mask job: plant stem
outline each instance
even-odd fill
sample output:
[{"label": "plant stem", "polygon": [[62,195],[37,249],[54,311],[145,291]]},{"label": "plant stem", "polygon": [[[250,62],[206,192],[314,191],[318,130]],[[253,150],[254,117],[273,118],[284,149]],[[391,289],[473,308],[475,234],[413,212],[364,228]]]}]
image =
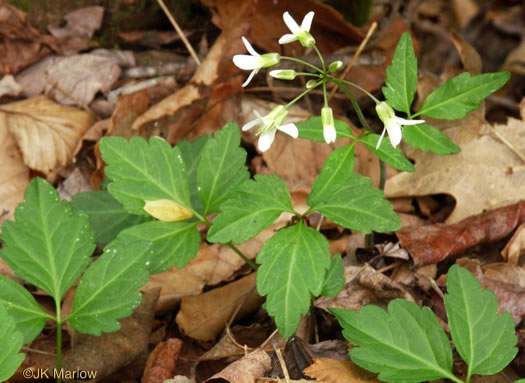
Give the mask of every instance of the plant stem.
[{"label": "plant stem", "polygon": [[[57,330],[56,339],[56,361],[55,365],[57,373],[61,373],[62,363],[62,322],[60,319],[60,311],[59,309],[57,316],[57,327],[56,332]],[[57,380],[58,383],[62,383],[62,379],[59,377]]]},{"label": "plant stem", "polygon": [[359,120],[365,130],[369,133],[374,133],[374,132],[370,127],[364,116],[360,107],[355,98],[348,88],[342,84],[337,84],[337,85],[347,96],[350,100]]},{"label": "plant stem", "polygon": [[325,74],[326,72],[326,68],[325,63],[323,57],[318,49],[316,45],[313,45],[313,48],[317,54],[319,58],[322,65],[323,71]]},{"label": "plant stem", "polygon": [[281,60],[287,60],[291,61],[296,62],[309,67],[322,74],[326,73],[320,68],[310,63],[297,58],[285,56],[280,56]]},{"label": "plant stem", "polygon": [[335,77],[329,76],[327,76],[328,79],[335,83],[339,85],[343,84],[348,85],[360,90],[361,91],[371,98],[376,104],[379,104],[380,102],[378,99],[365,89],[361,87],[356,84],[346,80],[339,79]]},{"label": "plant stem", "polygon": [[258,267],[258,265],[257,265],[253,262],[246,256],[231,242],[227,243],[228,248],[229,247],[240,257],[245,261],[245,263],[249,265],[254,271],[257,271]]}]

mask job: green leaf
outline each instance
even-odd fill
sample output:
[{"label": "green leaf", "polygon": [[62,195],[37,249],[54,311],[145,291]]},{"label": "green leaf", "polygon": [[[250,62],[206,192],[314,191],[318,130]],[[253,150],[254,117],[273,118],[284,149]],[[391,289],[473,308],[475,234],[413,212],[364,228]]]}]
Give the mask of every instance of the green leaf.
[{"label": "green leaf", "polygon": [[514,331],[514,321],[509,312],[503,312],[498,315],[498,299],[492,291],[483,289],[479,281],[467,270],[457,265],[453,265],[449,270],[447,278],[447,293],[444,298],[451,335],[457,350],[468,366],[467,382],[473,374],[488,375],[497,373],[513,360],[518,351],[516,347],[517,341]]},{"label": "green leaf", "polygon": [[[325,141],[323,134],[323,128],[321,118],[320,116],[316,116],[311,118],[307,120],[296,123],[299,133],[299,137],[305,139],[311,140],[324,143]],[[355,136],[352,134],[351,129],[348,124],[344,122],[339,120],[335,120],[336,139],[346,137],[355,139]]]},{"label": "green leaf", "polygon": [[220,205],[227,197],[232,188],[250,177],[245,164],[247,154],[245,150],[239,146],[241,137],[239,127],[234,123],[228,123],[220,130],[216,132],[215,136],[207,141],[202,150],[200,160],[197,171],[197,187],[198,193],[204,206],[204,215],[217,211]]},{"label": "green leaf", "polygon": [[330,265],[330,256],[328,243],[324,236],[315,230],[300,222],[295,225],[281,230],[266,242],[257,257],[257,263],[261,265],[257,272],[257,289],[260,295],[267,295],[266,308],[268,312],[275,320],[279,332],[284,339],[293,335],[299,324],[301,317],[309,310],[311,302],[311,296],[317,296],[321,293],[326,273]]},{"label": "green leaf", "polygon": [[203,135],[190,142],[184,140],[178,143],[177,146],[180,150],[186,166],[188,178],[189,180],[190,196],[191,203],[194,209],[201,213],[205,211],[197,192],[197,171],[201,153],[204,146],[211,136],[209,135]]},{"label": "green leaf", "polygon": [[29,291],[16,282],[5,276],[0,275],[0,307],[3,303],[9,314],[15,321],[17,330],[23,334],[23,343],[27,344],[34,340],[40,333],[44,327],[46,320],[51,317],[41,308]]},{"label": "green leaf", "polygon": [[460,153],[461,149],[456,145],[442,132],[430,125],[426,124],[419,124],[415,125],[408,125],[403,128],[403,137],[405,141],[415,149],[419,149],[425,152],[430,151],[440,155]]},{"label": "green leaf", "polygon": [[389,105],[396,110],[404,112],[410,116],[410,108],[416,92],[417,84],[417,59],[415,55],[411,38],[409,32],[404,32],[399,41],[394,54],[391,66],[386,69],[386,86],[382,88],[383,93]]},{"label": "green leaf", "polygon": [[187,209],[192,210],[189,193],[188,179],[185,164],[180,151],[177,147],[173,147],[163,139],[158,137],[152,137],[149,142],[140,137],[133,137],[128,141],[121,137],[103,137],[100,142],[100,148],[103,159],[108,165],[105,169],[106,176],[113,180],[108,187],[109,192],[132,214],[147,215],[143,208],[146,200],[152,201],[166,199],[173,201]]},{"label": "green leaf", "polygon": [[350,356],[353,362],[370,371],[379,373],[378,378],[386,382],[416,382],[429,381],[446,378],[458,381],[451,372],[452,366],[452,354],[448,339],[445,333],[434,314],[428,307],[420,308],[415,303],[400,299],[390,301],[387,311],[377,306],[369,305],[362,307],[359,312],[353,310],[337,309],[329,309],[337,318],[343,329],[343,336],[350,342],[356,346],[351,349]]},{"label": "green leaf", "polygon": [[453,120],[463,118],[470,112],[480,107],[480,102],[494,92],[501,88],[510,78],[510,72],[500,72],[483,74],[471,77],[469,73],[466,72],[450,79],[431,93],[425,100],[421,108],[413,117],[420,115],[438,119]]},{"label": "green leaf", "polygon": [[323,289],[320,295],[328,297],[335,297],[343,288],[346,282],[344,276],[344,269],[341,256],[340,254],[337,254],[332,257],[329,269],[326,276],[324,284]]},{"label": "green leaf", "polygon": [[5,247],[0,254],[18,276],[47,292],[58,302],[84,270],[90,261],[90,257],[95,248],[94,239],[94,234],[91,230],[88,216],[82,212],[74,211],[68,202],[60,200],[57,192],[51,185],[41,178],[35,178],[29,184],[25,193],[25,202],[18,205],[15,212],[15,222],[6,221],[2,227],[2,237]]},{"label": "green leaf", "polygon": [[382,160],[387,164],[399,170],[407,172],[415,172],[415,169],[413,165],[403,154],[401,148],[394,148],[388,139],[383,139],[380,147],[376,150],[376,146],[380,136],[376,134],[370,134],[365,137],[358,140],[363,142],[378,158]]},{"label": "green leaf", "polygon": [[2,346],[0,349],[0,382],[6,381],[14,374],[25,359],[25,355],[20,353],[23,343],[23,335],[15,328],[15,321],[8,313],[5,307],[0,303],[0,339],[2,339]]},{"label": "green leaf", "polygon": [[379,189],[372,187],[372,179],[357,174],[353,174],[347,184],[339,188],[330,196],[311,208],[318,211],[334,222],[349,229],[365,233],[369,233],[373,230],[377,232],[388,232],[397,230],[402,226],[399,218],[393,210],[390,202],[383,198],[383,192]]},{"label": "green leaf", "polygon": [[129,214],[119,202],[107,192],[103,191],[93,191],[91,192],[85,192],[74,195],[71,203],[75,209],[84,211],[89,217],[91,222],[91,226],[96,235],[96,242],[103,244],[109,243],[116,237],[119,232],[128,227],[150,220],[152,218]]},{"label": "green leaf", "polygon": [[113,332],[120,330],[120,325],[117,319],[129,316],[142,300],[142,294],[136,290],[145,284],[149,278],[148,268],[153,251],[149,242],[141,241],[136,241],[125,245],[119,244],[113,247],[107,246],[103,253],[86,271],[75,292],[72,311],[68,317],[73,328],[80,332],[98,336],[103,332]]},{"label": "green leaf", "polygon": [[153,246],[153,254],[150,265],[149,270],[151,274],[160,273],[169,269],[175,265],[180,268],[186,265],[197,253],[199,249],[201,238],[200,234],[196,227],[196,223],[182,222],[169,222],[153,221],[131,227],[121,232],[111,246],[115,246],[118,243],[124,244],[139,239],[152,242]]},{"label": "green leaf", "polygon": [[256,235],[275,221],[285,211],[295,214],[291,201],[290,194],[286,185],[277,175],[256,175],[254,180],[247,180],[236,188],[234,194],[221,205],[221,213],[214,220],[208,234],[208,240],[212,242],[227,243],[231,240],[235,243],[241,243]]},{"label": "green leaf", "polygon": [[342,185],[346,184],[350,178],[352,174],[354,166],[354,143],[334,150],[325,161],[320,174],[314,182],[312,189],[308,197],[307,202],[310,206],[316,205],[331,194]]}]

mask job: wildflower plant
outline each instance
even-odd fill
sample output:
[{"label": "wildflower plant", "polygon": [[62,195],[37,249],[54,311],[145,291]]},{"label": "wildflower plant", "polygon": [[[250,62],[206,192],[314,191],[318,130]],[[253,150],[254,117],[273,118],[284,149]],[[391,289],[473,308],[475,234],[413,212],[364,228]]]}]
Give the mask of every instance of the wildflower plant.
[{"label": "wildflower plant", "polygon": [[[303,213],[296,212],[286,183],[275,175],[251,175],[246,166],[247,152],[241,145],[241,129],[234,123],[228,123],[213,136],[203,136],[191,142],[183,141],[173,146],[161,138],[140,138],[104,137],[99,144],[106,165],[107,190],[77,194],[71,204],[59,200],[53,188],[42,180],[34,180],[27,189],[25,202],[16,209],[15,222],[6,222],[2,228],[4,247],[0,254],[20,277],[49,293],[56,301],[56,315],[45,313],[28,292],[12,280],[0,276],[0,320],[10,333],[9,348],[0,350],[0,361],[7,360],[6,367],[19,364],[20,333],[25,344],[36,337],[48,318],[57,322],[57,337],[65,320],[78,331],[94,335],[119,330],[117,319],[127,316],[141,302],[138,291],[150,274],[163,272],[175,266],[182,269],[197,253],[202,239],[198,225],[207,227],[206,241],[227,245],[257,272],[257,291],[266,298],[265,308],[274,319],[280,334],[286,338],[294,334],[302,317],[310,309],[312,298],[322,295],[335,296],[344,286],[343,269],[340,255],[330,256],[328,241],[323,234],[309,225],[309,216],[316,212],[344,228],[364,233],[396,231],[402,224],[380,189],[372,187],[372,180],[354,172],[354,147],[361,142],[383,162],[401,171],[414,172],[414,167],[398,147],[402,139],[414,148],[443,155],[458,153],[460,149],[444,134],[427,123],[427,119],[458,119],[480,107],[480,102],[507,82],[510,73],[491,73],[474,76],[464,73],[449,80],[430,94],[417,112],[412,109],[417,83],[417,61],[409,33],[402,34],[387,74],[382,101],[357,84],[334,76],[342,66],[341,60],[326,64],[310,30],[315,13],[309,12],[299,26],[288,12],[282,16],[291,33],[280,37],[280,44],[298,43],[313,50],[320,58],[320,66],[276,53],[258,53],[243,36],[243,41],[249,55],[236,55],[232,61],[241,69],[251,71],[243,86],[247,86],[259,71],[285,61],[302,63],[309,71],[297,72],[293,69],[271,70],[270,75],[283,81],[303,76],[309,80],[305,90],[287,104],[278,106],[265,116],[254,111],[256,118],[243,126],[242,132],[258,126],[258,150],[269,151],[277,133],[331,144],[343,136],[352,142],[335,150],[327,159],[307,198],[308,210]],[[349,99],[362,126],[362,132],[357,137],[346,123],[336,120],[328,101],[327,86],[334,83]],[[319,116],[296,124],[286,123],[288,108],[316,88],[322,89],[325,98]],[[293,217],[264,244],[254,262],[240,251],[237,245],[255,236],[273,223],[284,211]],[[371,130],[349,88],[365,93],[376,104],[377,118],[384,126],[381,136]],[[75,294],[72,312],[63,318],[60,303],[64,294],[83,273]],[[95,243],[106,244],[104,253],[93,263],[91,257]],[[11,372],[0,362],[0,379]],[[346,314],[335,312],[341,321]]]}]

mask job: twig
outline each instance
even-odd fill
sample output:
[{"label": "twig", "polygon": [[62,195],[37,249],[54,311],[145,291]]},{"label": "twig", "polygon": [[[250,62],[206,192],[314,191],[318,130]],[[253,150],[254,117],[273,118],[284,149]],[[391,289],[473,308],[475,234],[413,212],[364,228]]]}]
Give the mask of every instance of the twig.
[{"label": "twig", "polygon": [[[355,53],[350,62],[345,69],[345,70],[340,78],[341,79],[345,79],[346,76],[361,53],[365,47],[370,38],[377,27],[377,22],[374,21],[371,25],[367,33],[367,34],[361,43],[358,49]],[[329,102],[334,95],[337,90],[337,87],[334,87],[330,93],[328,97]]]},{"label": "twig", "polygon": [[522,162],[525,162],[525,156],[511,143],[500,133],[490,125],[488,125],[491,132],[504,144],[515,154],[520,158]]},{"label": "twig", "polygon": [[275,341],[276,340],[272,338],[272,345],[277,356],[282,370],[285,378],[286,383],[290,383],[290,377],[284,360],[281,352]]},{"label": "twig", "polygon": [[180,36],[184,44],[188,50],[190,54],[199,67],[201,63],[196,53],[176,21],[173,17],[164,3],[163,0],[157,0],[157,1],[167,17],[176,31]]}]

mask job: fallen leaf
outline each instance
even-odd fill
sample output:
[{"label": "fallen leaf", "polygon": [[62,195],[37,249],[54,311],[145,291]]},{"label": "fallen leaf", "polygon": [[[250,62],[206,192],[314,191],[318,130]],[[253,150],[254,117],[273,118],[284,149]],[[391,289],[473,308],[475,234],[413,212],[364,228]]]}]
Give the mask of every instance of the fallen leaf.
[{"label": "fallen leaf", "polygon": [[103,20],[104,8],[99,6],[91,6],[77,9],[64,16],[64,20],[66,21],[66,25],[62,27],[54,26],[49,26],[48,29],[52,35],[60,39],[63,39],[73,37],[81,37],[86,39],[90,39],[96,30],[100,28]]},{"label": "fallen leaf", "polygon": [[24,162],[30,169],[39,171],[48,176],[59,167],[66,166],[71,160],[78,147],[84,133],[94,122],[93,116],[88,112],[57,104],[45,97],[42,96],[0,106],[0,132],[8,131],[15,139],[22,153]]},{"label": "fallen leaf", "polygon": [[8,95],[13,96],[17,96],[21,93],[22,89],[22,86],[16,82],[15,78],[11,75],[9,74],[4,76],[0,82],[0,96]]},{"label": "fallen leaf", "polygon": [[358,366],[350,360],[341,360],[321,358],[317,359],[314,359],[314,363],[305,370],[306,375],[316,379],[321,382],[326,383],[355,382],[372,382],[376,383],[381,382],[376,379],[376,374],[370,372]]},{"label": "fallen leaf", "polygon": [[231,318],[234,312],[239,309],[235,316],[236,319],[240,319],[247,314],[253,312],[263,303],[264,299],[257,294],[255,286],[256,273],[253,273],[239,280],[197,296],[184,297],[181,302],[181,307],[179,312],[176,317],[176,321],[179,327],[184,334],[195,339],[206,341],[215,339],[218,334],[224,329],[226,324]]},{"label": "fallen leaf", "polygon": [[265,371],[269,369],[271,365],[271,358],[264,350],[256,350],[231,364],[221,371],[205,381],[206,382],[210,382],[219,381],[223,379],[231,383],[253,383],[255,380],[263,375]]},{"label": "fallen leaf", "polygon": [[525,223],[522,223],[515,232],[505,247],[501,252],[503,259],[508,262],[513,264],[518,265],[520,256],[525,254]]},{"label": "fallen leaf", "polygon": [[159,343],[150,354],[147,361],[142,380],[143,383],[161,383],[175,375],[175,371],[177,360],[179,356],[183,341],[176,338],[171,338],[166,341]]},{"label": "fallen leaf", "polygon": [[449,256],[459,254],[476,245],[496,241],[507,236],[519,225],[525,222],[525,200],[520,202],[467,218],[455,224],[437,224],[415,227],[408,227],[398,230],[396,234],[402,246],[406,248],[412,257],[416,266],[437,263]]}]

